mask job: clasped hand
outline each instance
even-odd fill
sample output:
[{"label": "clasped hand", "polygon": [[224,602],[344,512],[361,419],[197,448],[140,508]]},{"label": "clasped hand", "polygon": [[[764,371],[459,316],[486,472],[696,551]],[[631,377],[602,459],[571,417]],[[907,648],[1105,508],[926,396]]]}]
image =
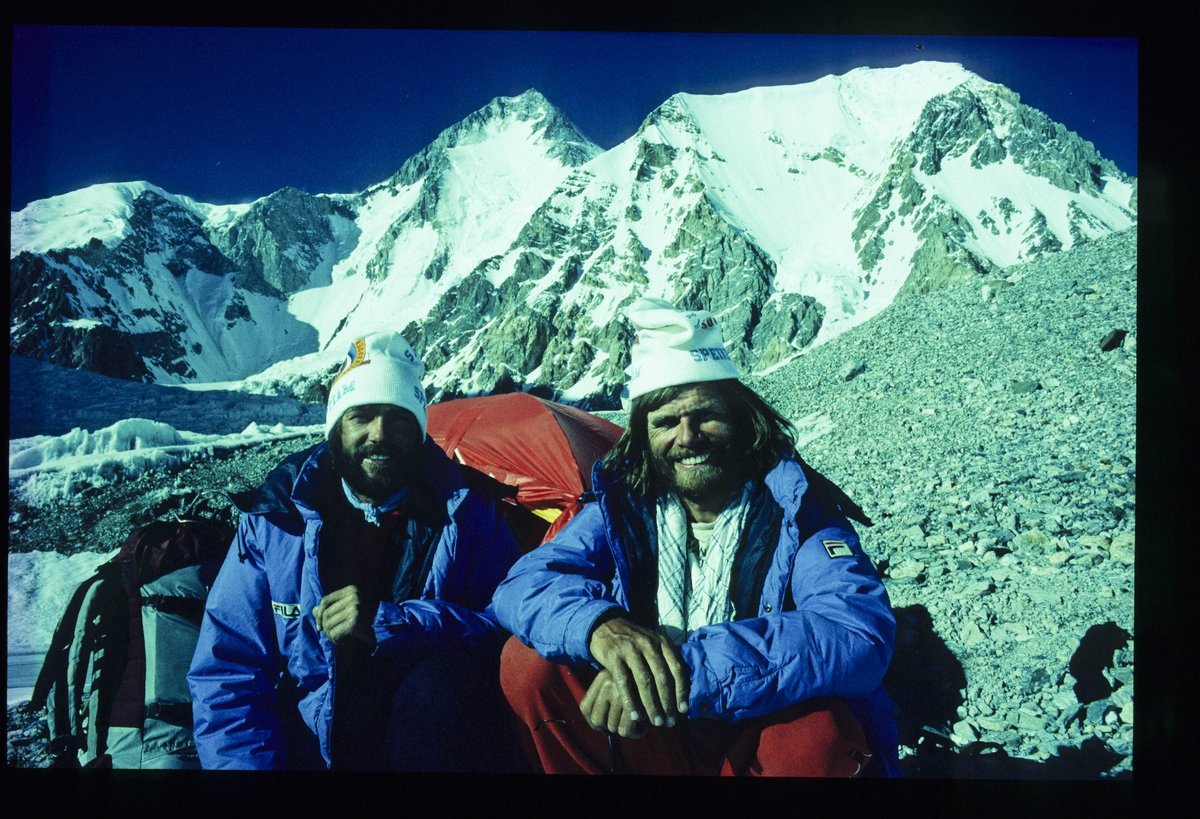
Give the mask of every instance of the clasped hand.
[{"label": "clasped hand", "polygon": [[580,704],[581,712],[591,727],[599,731],[607,731],[628,738],[640,738],[651,726],[674,726],[677,717],[686,714],[690,683],[688,671],[677,650],[664,636],[622,618],[614,618],[601,624],[593,632],[588,645],[592,656],[602,667]]},{"label": "clasped hand", "polygon": [[353,637],[373,647],[376,641],[371,624],[372,613],[364,610],[362,601],[356,586],[350,585],[337,590],[323,597],[313,612],[317,627],[328,635],[331,641],[337,644],[347,637]]}]

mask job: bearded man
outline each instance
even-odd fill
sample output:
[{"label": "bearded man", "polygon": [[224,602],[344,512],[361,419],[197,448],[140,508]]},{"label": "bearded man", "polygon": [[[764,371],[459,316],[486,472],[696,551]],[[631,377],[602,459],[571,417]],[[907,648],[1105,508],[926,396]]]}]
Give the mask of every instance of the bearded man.
[{"label": "bearded man", "polygon": [[555,539],[517,561],[492,602],[500,622],[513,634],[501,657],[501,685],[518,721],[523,746],[536,769],[549,773],[705,774],[850,777],[899,775],[896,726],[882,681],[891,657],[895,626],[888,597],[848,518],[870,523],[844,493],[798,458],[791,425],[740,381],[713,316],[705,311],[680,311],[662,299],[641,299],[628,312],[636,333],[629,372],[630,420],[625,434],[593,471],[593,499]]},{"label": "bearded man", "polygon": [[517,544],[491,501],[467,487],[462,473],[427,436],[423,365],[400,334],[382,333],[355,340],[329,392],[324,443],[292,456],[270,473],[261,489],[236,499],[243,512],[234,543],[210,593],[189,677],[193,701],[196,744],[203,767],[273,769],[316,768],[422,771],[509,771],[520,757],[508,723],[501,718],[503,704],[496,681],[498,654],[505,636],[488,607],[494,589],[518,555]]}]

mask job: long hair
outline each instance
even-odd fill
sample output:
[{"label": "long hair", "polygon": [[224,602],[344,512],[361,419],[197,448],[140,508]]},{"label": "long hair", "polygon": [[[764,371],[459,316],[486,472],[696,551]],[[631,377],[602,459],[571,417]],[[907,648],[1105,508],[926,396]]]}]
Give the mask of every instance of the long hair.
[{"label": "long hair", "polygon": [[[758,395],[738,380],[729,379],[709,382],[730,409],[732,426],[745,447],[750,474],[755,477],[763,477],[781,458],[795,453],[795,431],[794,426]],[[652,457],[649,446],[647,417],[650,412],[675,399],[695,384],[686,384],[661,388],[635,398],[632,402],[628,427],[604,458],[603,466],[610,471],[623,473],[625,482],[632,494],[643,497],[651,497],[657,494],[653,476]]]}]

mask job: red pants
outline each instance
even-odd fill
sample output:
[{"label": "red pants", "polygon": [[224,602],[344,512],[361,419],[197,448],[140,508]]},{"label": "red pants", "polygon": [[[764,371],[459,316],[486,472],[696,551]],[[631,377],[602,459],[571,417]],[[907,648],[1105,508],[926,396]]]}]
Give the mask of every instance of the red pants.
[{"label": "red pants", "polygon": [[707,719],[683,719],[673,727],[650,728],[641,739],[626,739],[591,729],[578,708],[596,672],[589,667],[560,665],[546,661],[514,637],[503,648],[500,673],[502,689],[520,724],[518,732],[524,750],[536,769],[544,773],[678,775],[845,777],[863,775],[871,755],[861,725],[842,701],[835,698],[812,699],[760,718],[733,723]]}]

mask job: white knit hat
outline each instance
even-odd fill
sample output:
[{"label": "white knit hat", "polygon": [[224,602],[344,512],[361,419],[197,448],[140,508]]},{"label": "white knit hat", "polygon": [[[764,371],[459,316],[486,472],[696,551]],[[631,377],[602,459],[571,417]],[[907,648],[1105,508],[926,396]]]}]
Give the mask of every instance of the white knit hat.
[{"label": "white knit hat", "polygon": [[741,378],[740,374],[728,355],[720,328],[709,311],[681,311],[669,302],[659,298],[641,298],[629,307],[627,314],[635,329],[635,338],[631,353],[628,390],[630,400],[659,388],[683,384]]},{"label": "white knit hat", "polygon": [[390,404],[409,411],[417,419],[423,441],[426,435],[427,419],[425,392],[421,380],[425,371],[424,366],[407,341],[398,333],[388,331],[367,335],[352,342],[340,371],[331,384],[325,426],[326,439],[338,420],[347,409],[368,404]]}]

